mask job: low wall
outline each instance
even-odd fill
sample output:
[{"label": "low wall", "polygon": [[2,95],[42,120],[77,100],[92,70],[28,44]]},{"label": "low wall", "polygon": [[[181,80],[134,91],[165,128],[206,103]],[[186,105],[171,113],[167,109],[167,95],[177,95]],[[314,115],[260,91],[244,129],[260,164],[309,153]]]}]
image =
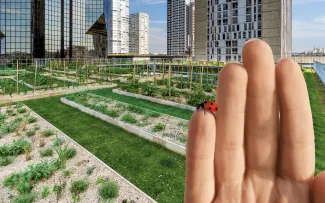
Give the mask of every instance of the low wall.
[{"label": "low wall", "polygon": [[131,92],[122,91],[117,89],[113,89],[113,92],[117,94],[133,97],[140,99],[141,99],[165,105],[175,107],[182,109],[193,111],[193,112],[196,111],[196,108],[191,106],[174,102],[166,100],[150,97],[138,94],[130,93]]},{"label": "low wall", "polygon": [[180,154],[185,156],[186,154],[186,148],[177,144],[171,142],[163,139],[152,134],[135,127],[123,122],[112,118],[96,111],[83,106],[75,102],[68,100],[64,98],[61,98],[61,102],[74,108],[78,109],[83,112],[100,119],[106,122],[117,126],[129,132],[137,135],[148,140],[159,144],[172,151]]}]

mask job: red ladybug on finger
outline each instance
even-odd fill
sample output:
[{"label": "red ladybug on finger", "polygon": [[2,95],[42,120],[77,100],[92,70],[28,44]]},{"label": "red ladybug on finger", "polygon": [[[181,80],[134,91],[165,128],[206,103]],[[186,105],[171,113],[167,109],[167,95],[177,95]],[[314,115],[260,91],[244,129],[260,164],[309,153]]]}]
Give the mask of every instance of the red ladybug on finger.
[{"label": "red ladybug on finger", "polygon": [[217,113],[218,109],[218,106],[216,102],[210,101],[204,101],[204,102],[198,105],[197,104],[197,109],[200,109],[201,108],[214,114]]}]

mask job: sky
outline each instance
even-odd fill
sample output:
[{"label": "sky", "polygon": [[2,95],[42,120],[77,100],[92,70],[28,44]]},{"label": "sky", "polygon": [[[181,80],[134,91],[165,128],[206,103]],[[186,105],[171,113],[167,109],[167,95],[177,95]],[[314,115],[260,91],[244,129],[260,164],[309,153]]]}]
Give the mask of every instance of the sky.
[{"label": "sky", "polygon": [[[325,14],[324,10],[325,6],[325,0],[292,0],[293,4],[292,28],[293,34],[292,38],[293,40],[293,45],[292,47],[293,51],[301,51],[310,50],[314,48],[325,48]],[[130,0],[130,13],[141,12],[149,13],[150,19],[150,51],[153,53],[166,53],[167,47],[167,5],[166,0]]]}]

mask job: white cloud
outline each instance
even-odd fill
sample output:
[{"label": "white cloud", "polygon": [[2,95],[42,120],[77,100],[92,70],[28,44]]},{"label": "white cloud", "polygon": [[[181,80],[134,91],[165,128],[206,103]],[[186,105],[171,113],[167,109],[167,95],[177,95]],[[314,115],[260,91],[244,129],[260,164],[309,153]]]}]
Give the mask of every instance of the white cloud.
[{"label": "white cloud", "polygon": [[314,3],[321,2],[325,2],[325,0],[293,0],[293,4],[305,4]]},{"label": "white cloud", "polygon": [[150,28],[150,52],[153,53],[166,53],[167,51],[167,39],[166,32],[161,28]]},{"label": "white cloud", "polygon": [[137,3],[140,4],[163,4],[167,3],[167,0],[137,0]]},{"label": "white cloud", "polygon": [[321,16],[316,18],[315,17],[314,22],[319,23],[325,23],[325,16]]}]

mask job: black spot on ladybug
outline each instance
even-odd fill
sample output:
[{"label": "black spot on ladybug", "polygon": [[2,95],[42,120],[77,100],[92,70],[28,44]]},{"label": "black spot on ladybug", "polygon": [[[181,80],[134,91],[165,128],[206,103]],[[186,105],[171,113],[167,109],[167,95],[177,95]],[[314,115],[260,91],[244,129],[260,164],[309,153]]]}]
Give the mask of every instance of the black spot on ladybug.
[{"label": "black spot on ladybug", "polygon": [[208,109],[211,110],[211,107]]},{"label": "black spot on ladybug", "polygon": [[204,104],[207,104],[207,101],[205,101]]},{"label": "black spot on ladybug", "polygon": [[211,105],[213,105],[213,102],[211,102]]}]

